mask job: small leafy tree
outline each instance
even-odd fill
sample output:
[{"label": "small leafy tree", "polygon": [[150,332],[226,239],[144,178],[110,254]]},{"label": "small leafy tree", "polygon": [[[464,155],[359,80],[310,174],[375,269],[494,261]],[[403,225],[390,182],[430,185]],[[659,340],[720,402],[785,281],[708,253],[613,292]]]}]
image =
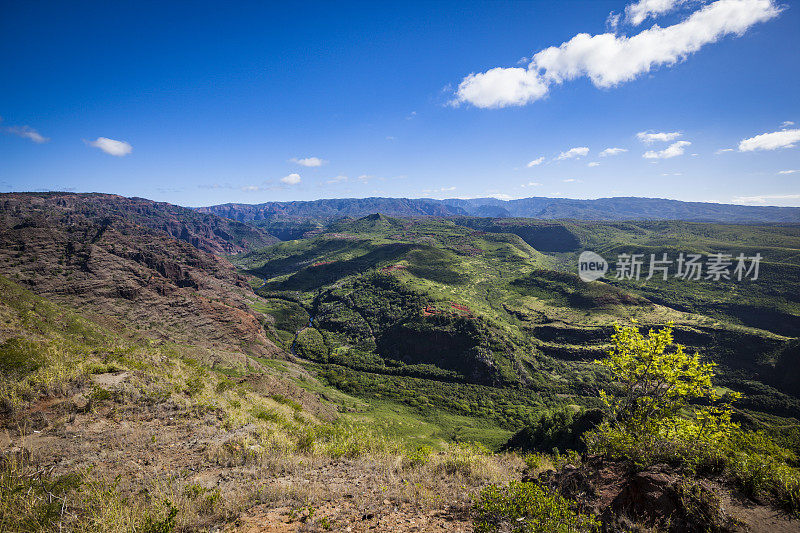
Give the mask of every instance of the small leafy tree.
[{"label": "small leafy tree", "polygon": [[[614,379],[619,385],[619,394],[613,395],[601,390],[601,396],[608,409],[608,421],[597,431],[587,436],[587,444],[597,451],[610,451],[636,459],[659,457],[665,459],[664,454],[679,458],[689,451],[687,447],[695,449],[726,439],[736,426],[732,423],[730,402],[738,397],[738,393],[730,393],[724,402],[712,385],[715,363],[703,361],[698,353],[692,355],[685,352],[683,346],[674,343],[671,322],[665,327],[659,330],[650,330],[646,338],[636,327],[615,325],[615,333],[612,337],[614,347],[605,359],[596,362],[610,370]],[[693,409],[690,402],[700,400],[709,405],[700,409]]]}]

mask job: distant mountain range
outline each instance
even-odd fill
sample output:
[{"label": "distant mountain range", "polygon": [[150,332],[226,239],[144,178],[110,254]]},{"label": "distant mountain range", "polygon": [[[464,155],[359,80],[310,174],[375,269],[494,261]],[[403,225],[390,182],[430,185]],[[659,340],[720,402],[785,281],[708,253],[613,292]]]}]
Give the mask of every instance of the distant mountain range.
[{"label": "distant mountain range", "polygon": [[633,197],[619,197],[590,200],[538,197],[510,200],[502,200],[491,198],[441,200],[373,197],[357,199],[327,199],[311,201],[273,202],[258,204],[226,204],[197,208],[198,212],[212,214],[247,223],[310,220],[326,222],[349,217],[355,218],[378,212],[395,217],[459,217],[470,216],[499,218],[520,217],[542,219],[562,219],[608,221],[635,220],[678,220],[700,222],[735,223],[800,223],[800,207],[749,206]]}]

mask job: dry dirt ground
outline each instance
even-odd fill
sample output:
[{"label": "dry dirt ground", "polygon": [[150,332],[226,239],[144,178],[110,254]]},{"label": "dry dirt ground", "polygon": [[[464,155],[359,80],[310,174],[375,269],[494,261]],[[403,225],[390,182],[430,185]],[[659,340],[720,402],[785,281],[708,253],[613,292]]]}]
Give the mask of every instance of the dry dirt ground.
[{"label": "dry dirt ground", "polygon": [[[184,410],[169,402],[148,405],[109,401],[87,409],[84,395],[75,391],[65,396],[37,402],[22,416],[6,421],[0,432],[0,450],[5,454],[24,454],[39,468],[59,474],[92,467],[92,475],[110,482],[118,477],[117,490],[126,495],[149,494],[153,503],[169,499],[184,511],[178,518],[178,530],[266,532],[313,531],[376,531],[399,532],[442,531],[472,531],[469,515],[470,498],[483,482],[457,473],[443,473],[440,478],[409,468],[396,456],[343,459],[274,453],[265,453],[257,459],[237,443],[255,429],[247,426],[229,431],[215,412],[201,415]],[[198,486],[209,491],[219,490],[221,499],[210,508],[200,509],[187,495],[187,487]]]},{"label": "dry dirt ground", "polygon": [[[201,531],[269,533],[340,531],[348,532],[472,532],[469,510],[473,496],[490,477],[406,465],[401,457],[390,455],[334,459],[327,457],[265,451],[245,440],[256,435],[257,429],[250,424],[230,430],[218,413],[191,411],[174,403],[116,400],[88,403],[84,390],[76,389],[59,396],[38,401],[13,419],[4,419],[0,434],[0,451],[5,455],[25,455],[36,468],[59,474],[92,468],[91,475],[116,485],[117,491],[156,504],[168,498],[181,510],[177,531]],[[635,500],[638,510],[649,509],[661,514],[675,503],[669,501],[680,477],[670,470],[656,469],[631,476],[619,464],[600,461],[580,468],[566,466],[558,473],[536,474],[540,481],[550,484],[598,514],[615,507],[627,513],[627,505]],[[718,481],[706,480],[700,482],[718,496],[730,531],[781,533],[800,531],[800,522],[775,508],[746,499]],[[495,481],[522,477],[523,464],[503,464],[492,472]],[[93,376],[94,382],[112,390],[124,381],[124,373]],[[204,503],[199,500],[218,493],[218,499]],[[298,400],[313,406],[311,399],[298,396]],[[271,392],[274,384],[259,384]]]}]

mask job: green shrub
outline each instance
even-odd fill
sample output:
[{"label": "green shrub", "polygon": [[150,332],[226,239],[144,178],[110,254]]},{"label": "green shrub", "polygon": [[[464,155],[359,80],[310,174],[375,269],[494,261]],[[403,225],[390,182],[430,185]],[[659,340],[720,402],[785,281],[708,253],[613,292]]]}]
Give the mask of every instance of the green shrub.
[{"label": "green shrub", "polygon": [[492,533],[504,531],[510,531],[514,533],[574,533],[599,530],[600,523],[594,516],[578,513],[572,509],[571,502],[555,492],[534,483],[512,482],[505,486],[493,484],[483,489],[474,505],[475,533]]},{"label": "green shrub", "polygon": [[418,445],[405,454],[405,462],[407,466],[412,467],[423,465],[430,462],[430,458],[433,451],[429,446],[423,445]]},{"label": "green shrub", "polygon": [[328,349],[322,335],[317,329],[309,327],[302,330],[297,335],[294,346],[295,353],[304,358],[320,362],[326,362],[328,355]]},{"label": "green shrub", "polygon": [[143,531],[146,533],[172,533],[175,529],[178,510],[169,500],[163,500],[164,510],[151,510],[146,513],[144,522]]},{"label": "green shrub", "polygon": [[220,394],[232,389],[235,387],[235,383],[227,378],[222,378],[217,384],[216,389],[215,387],[216,392]]},{"label": "green shrub", "polygon": [[197,509],[200,514],[211,514],[222,499],[220,490],[218,488],[212,489],[208,489],[197,483],[194,483],[186,486],[184,491],[187,498],[197,501]]},{"label": "green shrub", "polygon": [[273,394],[271,397],[273,400],[281,404],[286,405],[290,407],[296,411],[301,411],[302,407],[299,403],[284,396],[279,394]]},{"label": "green shrub", "polygon": [[185,384],[184,391],[186,394],[192,397],[197,395],[202,392],[205,387],[205,382],[201,377],[196,375],[191,377],[187,379]]},{"label": "green shrub", "polygon": [[100,402],[112,399],[113,395],[110,391],[100,387],[95,387],[90,394],[90,401],[93,403],[100,403]]},{"label": "green shrub", "polygon": [[272,422],[279,423],[285,422],[284,418],[278,413],[274,410],[263,407],[255,407],[251,412],[252,415],[259,420]]},{"label": "green shrub", "polygon": [[11,338],[0,344],[0,372],[7,375],[15,377],[19,379],[35,371],[47,363],[47,361],[40,346],[33,342],[23,338]]},{"label": "green shrub", "polygon": [[123,369],[112,363],[90,363],[84,368],[88,374],[100,374],[117,372]]}]

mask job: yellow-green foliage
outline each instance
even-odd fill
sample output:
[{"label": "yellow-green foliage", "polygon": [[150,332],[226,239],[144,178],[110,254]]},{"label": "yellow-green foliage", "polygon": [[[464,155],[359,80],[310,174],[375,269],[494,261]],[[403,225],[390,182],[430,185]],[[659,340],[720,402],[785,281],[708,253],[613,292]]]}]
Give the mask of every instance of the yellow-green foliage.
[{"label": "yellow-green foliage", "polygon": [[[593,450],[629,458],[638,463],[651,463],[655,458],[679,460],[683,457],[694,457],[707,454],[738,427],[731,422],[731,402],[739,396],[733,393],[722,404],[712,384],[714,364],[703,362],[698,354],[691,355],[684,352],[683,346],[674,344],[671,324],[660,330],[651,330],[646,338],[634,327],[615,326],[616,333],[612,337],[614,345],[607,358],[597,363],[608,368],[617,381],[619,394],[613,396],[601,390],[601,396],[607,406],[609,420],[587,436],[587,443]],[[703,399],[712,405],[696,410],[690,409],[690,400]],[[685,417],[682,413],[693,413],[692,417]]]},{"label": "yellow-green foliage", "polygon": [[[712,385],[714,363],[702,361],[698,353],[691,355],[684,352],[684,346],[673,343],[672,323],[660,330],[651,330],[646,338],[634,327],[620,327],[617,323],[612,338],[614,346],[607,358],[597,363],[608,368],[619,383],[622,392],[617,396],[611,396],[601,390],[601,396],[609,409],[612,422],[639,431],[657,431],[659,425],[678,416],[691,400],[702,398],[713,402],[719,399]],[[701,422],[714,422],[713,412],[706,412]]]},{"label": "yellow-green foliage", "polygon": [[[647,339],[634,328],[617,326],[613,337],[614,347],[608,358],[598,362],[609,368],[619,381],[619,395],[602,394],[609,411],[609,420],[584,436],[589,451],[631,461],[641,467],[661,462],[679,465],[690,470],[725,472],[738,483],[745,492],[754,497],[769,494],[794,513],[800,510],[800,473],[792,466],[798,463],[795,454],[775,443],[763,433],[743,430],[731,421],[731,402],[740,396],[732,392],[723,401],[715,392],[712,382],[714,364],[702,362],[698,354],[688,356],[679,345],[673,347],[671,327],[649,333]],[[689,400],[702,399],[712,405],[694,409]]]},{"label": "yellow-green foliage", "polygon": [[592,515],[581,514],[573,510],[571,502],[555,492],[534,483],[524,483],[513,481],[504,486],[493,484],[486,487],[480,494],[474,505],[476,533],[492,533],[506,531],[517,533],[579,533],[599,530],[600,522]]}]

